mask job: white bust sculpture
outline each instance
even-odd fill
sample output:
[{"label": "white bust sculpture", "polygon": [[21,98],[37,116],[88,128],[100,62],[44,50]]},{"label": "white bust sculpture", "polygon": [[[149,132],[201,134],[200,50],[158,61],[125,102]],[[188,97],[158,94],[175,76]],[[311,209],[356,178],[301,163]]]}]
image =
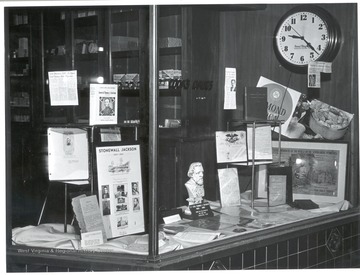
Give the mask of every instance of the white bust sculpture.
[{"label": "white bust sculpture", "polygon": [[[187,200],[189,203],[189,205],[201,203],[203,202],[203,198],[205,194],[204,190],[203,181],[203,172],[204,172],[202,164],[199,162],[195,162],[190,165],[190,166],[187,174],[190,179],[185,183],[185,187],[186,187],[188,194],[189,198],[188,196]],[[190,215],[191,213],[188,207],[185,211],[186,214]]]}]

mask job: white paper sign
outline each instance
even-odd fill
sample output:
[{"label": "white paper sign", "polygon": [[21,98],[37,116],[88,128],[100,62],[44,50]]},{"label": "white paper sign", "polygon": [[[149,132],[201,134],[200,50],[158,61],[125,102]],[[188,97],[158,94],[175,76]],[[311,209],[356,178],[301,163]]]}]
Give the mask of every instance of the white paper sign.
[{"label": "white paper sign", "polygon": [[225,68],[225,77],[224,96],[224,108],[225,110],[236,109],[236,68]]},{"label": "white paper sign", "polygon": [[88,146],[87,132],[84,130],[76,128],[48,128],[47,134],[48,136],[48,153],[49,175],[49,180],[85,180],[89,178]]},{"label": "white paper sign", "polygon": [[144,216],[141,173],[140,152],[140,145],[125,145],[123,146],[97,147],[96,151],[98,178],[99,203],[105,227],[107,238],[111,238],[131,234],[144,232]]},{"label": "white paper sign", "polygon": [[117,110],[118,86],[115,84],[90,84],[90,109],[89,107],[90,112],[89,116],[90,120],[90,125],[117,124],[117,118],[118,114]]},{"label": "white paper sign", "polygon": [[50,101],[51,106],[65,106],[78,105],[77,81],[77,70],[71,71],[60,71],[48,72],[49,81]]}]

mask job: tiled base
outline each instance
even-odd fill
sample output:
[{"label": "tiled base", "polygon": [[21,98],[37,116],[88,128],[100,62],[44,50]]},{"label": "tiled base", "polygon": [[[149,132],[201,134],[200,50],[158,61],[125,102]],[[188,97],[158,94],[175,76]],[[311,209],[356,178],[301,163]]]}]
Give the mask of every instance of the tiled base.
[{"label": "tiled base", "polygon": [[[360,245],[359,222],[353,222],[348,224],[325,230],[312,234],[303,236],[252,250],[228,257],[219,259],[223,267],[227,269],[294,269],[317,268],[353,268],[360,267]],[[207,263],[190,267],[189,270],[208,270],[212,263]]]}]

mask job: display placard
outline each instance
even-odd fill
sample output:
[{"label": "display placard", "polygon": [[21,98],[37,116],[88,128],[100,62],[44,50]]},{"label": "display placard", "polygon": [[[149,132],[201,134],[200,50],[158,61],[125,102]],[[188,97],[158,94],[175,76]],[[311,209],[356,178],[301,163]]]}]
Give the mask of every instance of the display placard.
[{"label": "display placard", "polygon": [[210,207],[209,203],[202,203],[198,204],[188,205],[191,212],[191,216],[187,216],[185,217],[194,220],[207,217],[213,217],[214,215]]},{"label": "display placard", "polygon": [[144,216],[141,172],[140,149],[140,145],[125,145],[121,146],[97,147],[96,152],[98,181],[99,203],[105,227],[107,238],[112,238],[125,235],[144,232]]}]

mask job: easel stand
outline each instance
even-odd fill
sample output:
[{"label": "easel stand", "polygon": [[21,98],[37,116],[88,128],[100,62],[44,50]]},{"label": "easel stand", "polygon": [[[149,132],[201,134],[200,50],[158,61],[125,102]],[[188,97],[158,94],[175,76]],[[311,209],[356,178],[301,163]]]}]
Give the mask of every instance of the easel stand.
[{"label": "easel stand", "polygon": [[[67,213],[68,209],[67,205],[68,199],[68,185],[72,182],[76,185],[82,185],[78,183],[81,182],[88,182],[85,184],[90,184],[91,192],[92,195],[94,192],[93,188],[94,189],[93,185],[94,185],[92,173],[93,166],[92,151],[92,144],[94,132],[94,127],[88,128],[90,127],[86,127],[89,152],[88,150],[89,158],[88,157],[89,172],[89,178],[85,179],[77,179],[73,180],[69,179],[63,180],[57,180],[49,181],[49,185],[41,210],[37,225],[40,225],[47,203],[51,187],[52,184],[56,182],[64,184],[64,233],[68,232],[67,231],[67,221],[68,215]],[[90,139],[89,136],[89,128],[90,130]],[[73,127],[76,128],[80,128],[78,127]]]},{"label": "easel stand", "polygon": [[279,135],[278,140],[279,144],[278,149],[278,160],[280,165],[281,159],[281,125],[284,121],[275,120],[251,121],[233,120],[227,122],[227,131],[229,131],[230,125],[228,125],[232,122],[236,122],[245,125],[252,124],[252,160],[251,187],[251,208],[254,209],[255,189],[255,145],[256,129],[257,125],[268,125],[276,127],[277,125],[279,128]]}]

